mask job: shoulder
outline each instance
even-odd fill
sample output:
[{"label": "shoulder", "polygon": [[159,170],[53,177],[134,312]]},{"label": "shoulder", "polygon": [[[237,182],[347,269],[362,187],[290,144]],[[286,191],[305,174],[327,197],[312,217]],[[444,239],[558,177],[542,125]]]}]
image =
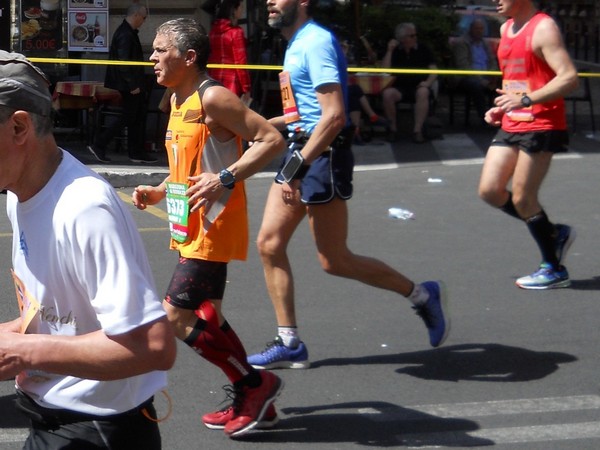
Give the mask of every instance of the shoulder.
[{"label": "shoulder", "polygon": [[562,40],[562,34],[555,20],[549,16],[542,14],[535,27],[532,37],[533,47],[538,48],[543,47],[547,45],[551,46],[563,41]]}]

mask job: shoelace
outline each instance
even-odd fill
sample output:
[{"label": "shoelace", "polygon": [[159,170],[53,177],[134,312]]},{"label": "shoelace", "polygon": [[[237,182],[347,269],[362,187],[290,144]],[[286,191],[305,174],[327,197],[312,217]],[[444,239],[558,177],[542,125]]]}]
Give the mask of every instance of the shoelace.
[{"label": "shoelace", "polygon": [[278,347],[283,345],[283,344],[280,340],[276,339],[272,341],[266,343],[266,348],[260,353],[264,355],[270,352],[273,348]]},{"label": "shoelace", "polygon": [[418,316],[422,318],[428,328],[432,326],[433,324],[431,315],[429,313],[428,309],[423,305],[421,306],[413,306],[413,308]]},{"label": "shoelace", "polygon": [[239,389],[232,385],[225,385],[221,387],[225,391],[226,397],[221,403],[222,404],[227,402],[231,402],[224,408],[220,411],[226,411],[230,408],[232,408],[236,411],[238,410],[239,406],[242,402],[243,394],[243,390]]}]

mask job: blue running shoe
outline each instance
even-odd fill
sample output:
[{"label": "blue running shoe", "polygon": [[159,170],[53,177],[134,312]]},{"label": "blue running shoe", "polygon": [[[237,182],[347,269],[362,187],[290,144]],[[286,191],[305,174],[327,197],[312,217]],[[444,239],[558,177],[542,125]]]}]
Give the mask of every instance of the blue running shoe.
[{"label": "blue running shoe", "polygon": [[561,266],[561,270],[554,270],[549,263],[542,263],[537,271],[531,275],[525,276],[518,279],[516,281],[517,286],[523,289],[531,289],[538,290],[567,287],[571,284],[567,270]]},{"label": "blue running shoe", "polygon": [[433,347],[439,347],[446,339],[450,330],[450,319],[448,314],[447,297],[444,284],[441,282],[431,281],[427,281],[421,284],[429,293],[430,297],[423,305],[413,306],[416,312],[423,320],[429,332],[430,345]]},{"label": "blue running shoe", "polygon": [[280,337],[278,336],[260,353],[248,356],[248,363],[257,369],[275,369],[279,368],[298,369],[306,369],[310,367],[307,348],[303,342],[300,342],[298,347],[294,349],[285,346]]},{"label": "blue running shoe", "polygon": [[560,265],[563,265],[566,258],[566,254],[574,241],[576,237],[575,230],[571,227],[567,225],[561,224],[555,224],[558,234],[555,243],[555,249],[557,258]]}]

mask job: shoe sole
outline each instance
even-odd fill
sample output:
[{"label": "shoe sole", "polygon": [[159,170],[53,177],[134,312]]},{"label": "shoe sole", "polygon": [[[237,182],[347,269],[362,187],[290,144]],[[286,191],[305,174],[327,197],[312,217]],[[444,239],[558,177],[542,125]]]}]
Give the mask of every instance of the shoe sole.
[{"label": "shoe sole", "polygon": [[570,286],[572,281],[568,280],[564,280],[564,281],[543,286],[529,286],[521,284],[517,282],[514,283],[519,287],[519,288],[527,290],[545,290],[559,288],[565,288]]},{"label": "shoe sole", "polygon": [[258,420],[252,422],[245,427],[232,433],[228,435],[231,438],[235,438],[240,437],[244,435],[253,429],[256,429],[258,425],[262,422],[262,419],[268,408],[276,399],[280,394],[283,389],[285,384],[283,380],[279,378],[279,383],[272,395],[265,402],[262,409],[257,418]]},{"label": "shoe sole", "polygon": [[87,149],[96,159],[97,160],[102,163],[108,163],[112,161],[104,159],[103,159],[98,156],[98,155],[91,146],[86,146]]},{"label": "shoe sole", "polygon": [[[274,427],[280,420],[278,416],[276,416],[270,420],[264,419],[258,422],[254,429],[270,429]],[[206,427],[213,430],[223,430],[225,427],[225,425],[210,424],[203,422]]]},{"label": "shoe sole", "polygon": [[307,359],[306,361],[297,362],[285,361],[276,362],[265,365],[251,365],[253,368],[261,370],[284,369],[306,369],[310,368],[310,363]]},{"label": "shoe sole", "polygon": [[436,348],[440,346],[444,343],[448,336],[451,328],[451,323],[449,311],[447,290],[446,286],[444,282],[438,280],[437,283],[439,287],[440,297],[440,301],[442,312],[444,316],[445,326],[445,330],[443,335],[439,343],[432,347]]},{"label": "shoe sole", "polygon": [[576,233],[573,227],[571,227],[570,231],[569,236],[563,247],[563,249],[559,262],[560,265],[564,265],[564,264],[566,260],[566,256],[575,239],[576,239]]}]

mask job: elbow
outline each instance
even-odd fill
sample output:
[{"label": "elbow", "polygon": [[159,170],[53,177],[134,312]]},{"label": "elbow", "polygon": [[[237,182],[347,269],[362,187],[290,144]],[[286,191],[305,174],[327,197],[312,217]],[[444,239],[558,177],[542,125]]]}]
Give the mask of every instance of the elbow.
[{"label": "elbow", "polygon": [[330,122],[332,127],[336,130],[336,134],[342,131],[346,125],[346,115],[342,112],[337,114],[333,115]]},{"label": "elbow", "polygon": [[161,323],[160,329],[160,337],[157,339],[153,339],[150,350],[150,357],[153,362],[152,370],[159,370],[166,371],[172,368],[175,363],[177,352],[177,344],[175,335],[171,325],[165,321],[165,323]]},{"label": "elbow", "polygon": [[580,83],[579,76],[575,73],[571,80],[570,87],[571,91],[572,91],[578,88]]}]

